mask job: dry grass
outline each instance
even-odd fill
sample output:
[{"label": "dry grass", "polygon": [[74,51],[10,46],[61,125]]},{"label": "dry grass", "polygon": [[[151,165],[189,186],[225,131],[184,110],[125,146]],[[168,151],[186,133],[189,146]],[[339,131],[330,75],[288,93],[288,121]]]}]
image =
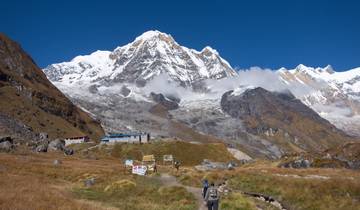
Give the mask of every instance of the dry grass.
[{"label": "dry grass", "polygon": [[[288,209],[312,209],[337,210],[342,209],[346,210],[351,209],[360,209],[360,175],[358,171],[343,169],[303,169],[301,170],[277,168],[275,162],[261,161],[258,163],[250,164],[233,171],[198,172],[194,170],[186,170],[177,177],[182,183],[198,187],[202,179],[207,178],[211,181],[220,182],[224,180],[228,180],[229,186],[233,189],[241,191],[259,193],[271,196],[282,202]],[[225,198],[225,202],[232,207],[238,205],[230,198]]]},{"label": "dry grass", "polygon": [[[154,176],[142,177],[125,174],[119,156],[137,148],[144,152],[153,151],[157,155],[180,148],[193,154],[197,154],[188,148],[189,144],[197,149],[198,145],[173,142],[174,148],[167,143],[162,145],[123,145],[115,150],[99,149],[103,154],[99,159],[86,159],[80,154],[68,158],[59,153],[36,154],[24,151],[13,154],[0,154],[0,209],[114,209],[141,209],[160,210],[164,209],[185,210],[196,209],[194,196],[181,187],[166,187]],[[176,176],[183,184],[200,187],[202,179],[206,178],[212,182],[218,183],[227,180],[230,188],[242,191],[260,193],[272,196],[283,203],[290,209],[360,209],[360,175],[358,171],[342,169],[307,169],[301,170],[277,168],[277,162],[257,161],[232,171],[199,172],[189,166],[181,168],[179,173],[168,167],[160,166],[159,171],[170,173]],[[273,209],[260,202],[244,195],[234,193],[222,198],[221,206],[225,209],[254,209],[254,206],[260,206],[264,209]],[[96,182],[93,187],[85,187],[83,181],[88,178],[95,178]],[[52,165],[54,159],[60,159],[63,164],[56,166]],[[185,151],[182,156],[185,162],[193,156],[187,157]],[[80,150],[87,145],[79,145],[75,148]]]},{"label": "dry grass", "polygon": [[257,210],[255,202],[243,196],[242,194],[238,193],[232,193],[227,196],[221,199],[220,205],[220,209],[233,210],[237,210],[241,209],[242,210]]},{"label": "dry grass", "polygon": [[205,159],[209,159],[213,161],[226,162],[234,159],[232,155],[228,152],[224,144],[219,143],[203,144],[196,144],[180,141],[172,141],[168,142],[156,142],[149,144],[138,145],[136,144],[119,144],[115,145],[111,151],[111,156],[122,159],[131,158],[137,160],[141,160],[143,155],[154,154],[158,162],[162,164],[163,155],[172,154],[176,160],[179,160],[183,166],[191,166],[199,164]]},{"label": "dry grass", "polygon": [[[120,161],[110,157],[106,159],[94,160],[84,159],[80,157],[65,157],[59,153],[36,154],[23,152],[22,154],[0,154],[0,209],[91,209],[146,209],[177,209],[182,210],[191,209],[195,209],[195,201],[191,194],[187,192],[184,188],[176,189],[169,189],[162,188],[161,183],[155,179],[150,177],[139,177],[128,174],[124,174]],[[122,180],[130,180],[136,185],[124,187],[120,186],[115,187],[111,190],[105,191],[105,187]],[[96,182],[94,186],[88,188],[84,186],[84,180],[88,178],[95,178]],[[53,165],[54,159],[60,159],[63,163],[57,166]],[[170,203],[167,201],[175,201]]]}]

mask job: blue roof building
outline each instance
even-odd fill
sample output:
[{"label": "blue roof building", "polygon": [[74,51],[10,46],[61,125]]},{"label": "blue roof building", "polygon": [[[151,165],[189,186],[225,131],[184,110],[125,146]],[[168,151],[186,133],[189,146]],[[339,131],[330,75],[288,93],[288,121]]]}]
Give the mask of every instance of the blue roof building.
[{"label": "blue roof building", "polygon": [[150,140],[150,134],[148,133],[111,133],[101,138],[101,143],[111,144],[116,143],[148,143]]}]

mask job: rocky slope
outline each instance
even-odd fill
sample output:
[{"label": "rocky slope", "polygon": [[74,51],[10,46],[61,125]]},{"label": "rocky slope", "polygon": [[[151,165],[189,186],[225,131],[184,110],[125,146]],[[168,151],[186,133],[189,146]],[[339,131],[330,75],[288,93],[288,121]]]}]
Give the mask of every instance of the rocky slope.
[{"label": "rocky slope", "polygon": [[288,152],[295,151],[322,151],[326,149],[340,144],[340,143],[350,139],[344,132],[338,129],[326,120],[322,118],[314,111],[305,105],[299,100],[294,97],[290,92],[282,93],[271,92],[259,87],[260,88],[249,89],[240,94],[233,91],[229,91],[222,96],[221,103],[221,107],[224,112],[235,118],[241,119],[247,131],[255,135],[263,137],[267,139],[276,141],[279,146],[280,144],[283,150]]},{"label": "rocky slope", "polygon": [[[99,122],[77,107],[47,79],[45,75],[34,62],[28,54],[16,43],[8,38],[4,34],[0,34],[0,126],[3,133],[9,134],[30,133],[34,134],[42,132],[47,132],[50,138],[64,137],[82,135],[88,135],[93,139],[97,139],[103,134],[103,130]],[[26,134],[24,138],[30,138]]]}]

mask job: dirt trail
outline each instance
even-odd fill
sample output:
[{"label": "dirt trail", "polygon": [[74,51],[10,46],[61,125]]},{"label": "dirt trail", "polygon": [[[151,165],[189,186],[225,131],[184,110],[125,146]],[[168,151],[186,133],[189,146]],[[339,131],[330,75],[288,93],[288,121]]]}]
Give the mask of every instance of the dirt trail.
[{"label": "dirt trail", "polygon": [[194,187],[186,186],[178,182],[175,177],[168,174],[161,174],[160,179],[161,182],[166,186],[181,186],[185,188],[186,190],[194,195],[197,201],[198,205],[198,210],[207,210],[206,206],[203,203],[202,190],[203,189]]},{"label": "dirt trail", "polygon": [[[206,206],[203,204],[203,200],[202,193],[201,194],[202,189],[200,188],[193,187],[182,185],[184,184],[179,183],[175,177],[165,173],[161,175],[159,179],[165,186],[180,186],[184,187],[187,191],[193,194],[197,200],[198,206],[198,210],[207,210]],[[236,191],[241,193],[258,199],[264,202],[270,203],[272,205],[277,208],[282,210],[286,210],[286,208],[279,202],[271,197],[260,194],[254,193],[249,193],[236,190]]]}]

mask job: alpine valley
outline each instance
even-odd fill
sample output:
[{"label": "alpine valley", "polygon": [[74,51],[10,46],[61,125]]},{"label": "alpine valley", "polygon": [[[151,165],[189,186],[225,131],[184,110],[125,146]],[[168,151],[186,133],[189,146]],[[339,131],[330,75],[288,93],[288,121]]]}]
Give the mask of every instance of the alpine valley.
[{"label": "alpine valley", "polygon": [[315,68],[299,65],[293,69],[268,70],[257,68],[246,70],[236,70],[215,50],[208,46],[199,51],[182,46],[176,42],[172,36],[158,31],[147,31],[125,46],[118,47],[111,51],[97,51],[89,55],[75,57],[71,61],[49,65],[43,70],[49,80],[83,110],[101,121],[106,132],[145,131],[157,137],[174,137],[189,141],[198,141],[203,142],[222,141],[241,150],[252,157],[278,158],[286,153],[308,151],[322,151],[354,139],[360,135],[360,67],[338,73],[330,66]]}]

